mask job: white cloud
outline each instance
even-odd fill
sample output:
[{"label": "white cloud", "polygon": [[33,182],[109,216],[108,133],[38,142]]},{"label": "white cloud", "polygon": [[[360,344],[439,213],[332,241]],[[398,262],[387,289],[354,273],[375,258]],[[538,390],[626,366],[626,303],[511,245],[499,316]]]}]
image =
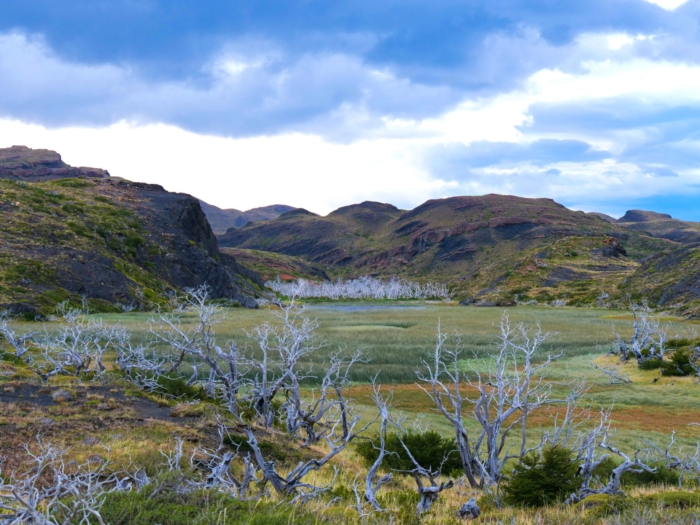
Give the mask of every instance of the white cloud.
[{"label": "white cloud", "polygon": [[421,168],[408,144],[392,140],[361,141],[348,145],[330,143],[318,137],[297,134],[241,139],[224,138],[194,134],[172,126],[160,125],[139,126],[122,122],[103,129],[73,128],[51,129],[0,119],[0,145],[20,144],[59,151],[70,165],[107,168],[112,175],[134,180],[160,184],[170,190],[189,193],[217,206],[244,209],[276,203],[291,204],[324,214],[340,206],[364,200],[376,200],[412,206],[426,199],[446,193],[448,184],[434,180]]},{"label": "white cloud", "polygon": [[689,1],[687,0],[643,0],[656,5],[668,11],[672,11],[683,5]]},{"label": "white cloud", "polygon": [[[519,89],[492,97],[464,100],[444,112],[435,104],[425,117],[396,116],[402,105],[428,107],[432,98],[446,97],[444,89],[418,86],[387,71],[368,67],[360,60],[348,55],[304,56],[287,68],[279,69],[274,51],[248,55],[228,51],[208,65],[215,81],[205,88],[182,83],[146,84],[127,68],[107,64],[90,66],[60,61],[42,41],[13,34],[0,36],[0,95],[11,94],[6,106],[37,109],[37,100],[65,103],[64,112],[77,111],[76,123],[97,115],[112,123],[116,106],[128,108],[136,119],[94,127],[80,126],[48,128],[8,119],[0,120],[0,146],[18,144],[58,150],[70,164],[107,168],[115,176],[161,184],[170,190],[191,193],[214,205],[244,209],[276,203],[299,206],[321,213],[361,200],[379,200],[410,208],[430,198],[459,194],[510,193],[583,202],[586,194],[598,200],[642,197],[700,184],[700,173],[680,171],[678,177],[655,177],[635,164],[613,160],[579,163],[556,162],[539,168],[523,163],[508,170],[485,168],[442,180],[425,168],[424,155],[437,144],[481,142],[530,142],[540,138],[579,139],[615,153],[632,144],[643,144],[647,131],[641,127],[631,132],[597,130],[561,131],[554,137],[539,136],[528,127],[532,122],[530,108],[537,103],[581,104],[624,97],[665,108],[687,103],[700,104],[700,66],[636,57],[634,46],[655,44],[650,35],[601,34],[580,36],[565,67],[540,69]],[[241,119],[263,120],[258,134],[249,138],[225,138],[186,131],[176,125],[148,123],[159,115],[164,122],[189,112],[201,119],[222,122],[239,113]],[[265,134],[265,120],[301,111],[314,116],[293,133]],[[347,143],[336,143],[319,136],[318,128],[351,136]]]}]

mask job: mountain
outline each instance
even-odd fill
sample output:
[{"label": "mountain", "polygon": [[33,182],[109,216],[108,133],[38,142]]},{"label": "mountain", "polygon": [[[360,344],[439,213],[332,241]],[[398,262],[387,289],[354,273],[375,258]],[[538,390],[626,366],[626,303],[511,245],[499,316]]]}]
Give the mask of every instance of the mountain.
[{"label": "mountain", "polygon": [[222,209],[200,200],[200,204],[213,230],[217,234],[221,234],[232,228],[239,228],[251,222],[270,220],[274,219],[287,212],[296,209],[286,205],[273,205],[264,207],[254,208],[246,211],[242,211],[234,209]]},{"label": "mountain", "polygon": [[67,167],[57,152],[15,147],[0,150],[0,308],[30,316],[49,313],[62,300],[79,301],[82,295],[89,299],[92,309],[114,310],[116,303],[140,305],[156,304],[167,300],[167,294],[175,290],[207,284],[213,296],[253,307],[262,282],[257,274],[240,266],[234,258],[219,251],[216,238],[197,200],[189,195],[168,192],[160,186],[132,182],[111,177],[105,170]]},{"label": "mountain", "polygon": [[[460,296],[483,302],[506,303],[518,296],[518,300],[564,298],[573,302],[590,302],[603,292],[615,292],[617,285],[637,268],[644,257],[674,246],[673,242],[618,225],[598,216],[570,210],[550,199],[531,199],[500,195],[433,199],[409,211],[403,211],[389,204],[369,202],[343,207],[324,217],[300,209],[282,215],[277,219],[262,223],[253,223],[218,236],[220,246],[273,252],[301,258],[312,263],[324,265],[333,277],[349,277],[368,274],[388,276],[396,275],[417,279],[432,279],[450,283]],[[579,289],[568,289],[569,283]]]},{"label": "mountain", "polygon": [[655,237],[664,238],[682,243],[695,243],[700,242],[700,223],[675,219],[667,214],[663,214],[650,211],[636,210],[628,210],[625,215],[616,221],[617,224],[626,228],[635,230],[645,232]]}]

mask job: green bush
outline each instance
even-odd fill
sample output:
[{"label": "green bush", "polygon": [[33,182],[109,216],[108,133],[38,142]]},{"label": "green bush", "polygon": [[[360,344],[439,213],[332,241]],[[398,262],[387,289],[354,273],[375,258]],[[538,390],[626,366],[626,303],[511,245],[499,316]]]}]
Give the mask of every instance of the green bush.
[{"label": "green bush", "polygon": [[166,491],[155,493],[153,486],[148,486],[140,491],[128,492],[123,491],[113,492],[107,495],[101,513],[103,521],[112,525],[208,525],[212,524],[229,525],[265,525],[312,524],[327,522],[320,516],[316,516],[299,507],[291,505],[276,505],[271,502],[244,502],[215,491],[202,491],[178,493]]},{"label": "green bush", "polygon": [[524,457],[522,463],[514,468],[513,473],[504,488],[505,500],[512,505],[531,507],[538,507],[556,503],[561,501],[579,488],[581,480],[576,477],[578,465],[573,458],[570,450],[557,446],[544,448],[541,456],[535,453],[531,453]]},{"label": "green bush", "polygon": [[640,370],[654,370],[659,369],[664,367],[664,362],[659,359],[649,359],[642,362],[639,366]]},{"label": "green bush", "polygon": [[[417,433],[409,431],[401,435],[395,434],[388,434],[386,440],[386,450],[391,453],[384,457],[384,465],[392,469],[402,471],[408,471],[415,468],[401,442],[403,442],[419,464],[424,468],[437,470],[442,466],[442,472],[448,475],[462,471],[461,462],[457,451],[455,439],[445,438],[435,431],[428,431],[424,433]],[[373,464],[379,456],[374,444],[379,444],[379,437],[376,436],[370,440],[360,442],[356,447],[356,451],[365,461],[367,465]]]},{"label": "green bush", "polygon": [[693,355],[689,348],[681,348],[674,351],[669,361],[664,363],[663,370],[664,375],[669,376],[682,376],[693,375],[695,372],[693,365]]}]

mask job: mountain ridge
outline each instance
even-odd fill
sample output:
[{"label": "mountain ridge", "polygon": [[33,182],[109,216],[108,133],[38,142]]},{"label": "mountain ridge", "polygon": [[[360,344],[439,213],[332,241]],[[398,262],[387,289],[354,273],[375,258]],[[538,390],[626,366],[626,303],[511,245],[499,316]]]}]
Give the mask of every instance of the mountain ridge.
[{"label": "mountain ridge", "polygon": [[[531,199],[506,195],[491,194],[482,196],[463,196],[429,200],[411,210],[401,210],[389,204],[368,201],[340,208],[324,216],[291,212],[264,223],[254,223],[218,236],[220,245],[241,250],[264,251],[295,257],[320,267],[332,277],[350,278],[365,274],[383,276],[396,275],[414,279],[431,279],[447,282],[456,290],[458,297],[471,298],[476,302],[504,304],[515,299],[514,289],[528,288],[528,293],[518,299],[526,301],[538,296],[553,299],[564,297],[576,304],[594,301],[597,296],[616,292],[619,285],[637,269],[644,258],[674,247],[676,242],[623,226],[598,215],[571,210],[549,198]],[[568,283],[597,281],[601,283],[583,292],[583,287],[567,289]]]}]

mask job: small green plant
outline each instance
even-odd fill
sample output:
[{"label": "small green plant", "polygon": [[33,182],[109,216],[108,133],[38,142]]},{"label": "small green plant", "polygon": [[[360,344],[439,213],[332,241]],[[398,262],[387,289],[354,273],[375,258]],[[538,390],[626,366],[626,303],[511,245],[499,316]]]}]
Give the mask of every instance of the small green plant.
[{"label": "small green plant", "polygon": [[538,507],[553,504],[561,501],[580,487],[580,479],[576,478],[578,465],[573,458],[570,450],[557,446],[551,446],[544,449],[541,454],[532,453],[525,456],[521,464],[515,467],[509,481],[504,488],[506,502],[513,505],[529,507]]},{"label": "small green plant", "polygon": [[663,374],[669,376],[682,376],[693,375],[695,372],[693,359],[693,355],[689,348],[679,348],[673,352],[669,361],[663,363]]},{"label": "small green plant", "polygon": [[[395,433],[388,435],[385,442],[386,449],[389,453],[384,459],[384,463],[387,467],[399,471],[409,471],[415,468],[401,442],[405,445],[419,464],[427,469],[436,470],[442,467],[443,473],[448,474],[460,472],[462,468],[454,439],[446,438],[435,431],[427,431],[423,433],[409,431],[400,435]],[[372,439],[360,442],[356,447],[357,452],[365,461],[367,465],[371,465],[378,458],[378,452],[374,444],[379,442],[378,436]]]}]

